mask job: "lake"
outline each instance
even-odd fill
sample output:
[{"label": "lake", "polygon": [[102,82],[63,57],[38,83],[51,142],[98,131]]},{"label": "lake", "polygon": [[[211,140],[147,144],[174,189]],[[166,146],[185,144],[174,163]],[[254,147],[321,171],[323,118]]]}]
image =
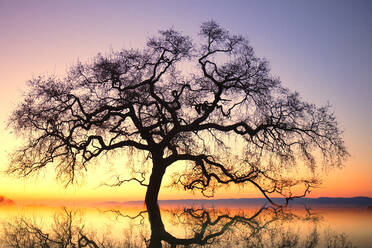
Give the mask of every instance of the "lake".
[{"label": "lake", "polygon": [[[226,206],[210,207],[174,205],[161,205],[162,218],[165,228],[171,235],[179,239],[194,241],[189,247],[334,247],[372,247],[372,209],[365,207],[335,207],[321,206],[309,208],[304,206],[297,206],[284,209],[275,209],[270,207],[252,206]],[[127,206],[73,207],[19,206],[4,206],[0,207],[1,232],[0,236],[1,248],[12,247],[147,247],[151,234],[148,216],[143,205],[129,205]],[[163,247],[171,247],[164,242]]]}]

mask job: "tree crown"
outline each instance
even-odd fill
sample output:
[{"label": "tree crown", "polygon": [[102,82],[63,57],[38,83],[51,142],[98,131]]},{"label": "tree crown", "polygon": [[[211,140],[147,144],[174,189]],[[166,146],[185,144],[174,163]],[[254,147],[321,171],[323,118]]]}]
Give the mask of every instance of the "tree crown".
[{"label": "tree crown", "polygon": [[29,80],[29,91],[24,100],[9,118],[11,126],[28,137],[28,142],[19,150],[14,153],[8,171],[23,176],[28,175],[52,163],[57,169],[57,175],[69,183],[74,181],[76,172],[86,169],[89,162],[103,154],[119,149],[130,149],[144,152],[150,158],[159,162],[153,166],[165,168],[178,161],[187,162],[186,170],[174,176],[174,183],[188,189],[199,189],[206,195],[212,194],[215,187],[220,184],[251,182],[266,196],[274,192],[282,194],[286,197],[293,197],[290,187],[300,184],[305,184],[305,194],[317,180],[313,178],[307,179],[286,178],[282,171],[303,163],[313,170],[319,166],[318,160],[322,158],[323,164],[339,166],[347,155],[339,126],[329,106],[319,107],[301,100],[298,93],[293,93],[283,87],[280,80],[270,75],[268,61],[255,56],[253,49],[244,37],[231,34],[213,21],[202,23],[200,31],[201,44],[194,44],[190,38],[172,29],[159,32],[158,36],[149,39],[144,50],[122,50],[106,56],[100,54],[89,63],[79,63],[71,68],[67,76],[63,79],[42,76]]}]

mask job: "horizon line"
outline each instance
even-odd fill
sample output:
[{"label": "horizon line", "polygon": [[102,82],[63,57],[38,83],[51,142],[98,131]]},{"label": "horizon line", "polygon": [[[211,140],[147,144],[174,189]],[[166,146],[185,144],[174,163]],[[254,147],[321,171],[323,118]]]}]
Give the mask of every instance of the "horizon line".
[{"label": "horizon line", "polygon": [[[110,199],[94,198],[85,198],[87,199],[82,198],[78,199],[74,198],[38,198],[30,198],[20,199],[14,200],[10,198],[4,198],[7,200],[11,200],[15,202],[32,201],[56,201],[61,202],[59,201],[74,202],[91,202],[95,201],[104,202],[140,202],[145,201],[145,199],[131,200]],[[198,200],[208,201],[223,200],[232,200],[253,199],[257,199],[268,200],[264,197],[241,197],[233,198],[191,198],[169,199],[159,199],[159,201],[182,201],[189,200],[187,201]],[[372,199],[372,196],[359,195],[357,196],[350,196],[346,197],[338,196],[329,196],[309,197],[305,197],[293,198],[289,200],[304,199],[319,199],[323,198],[338,199],[344,199],[363,198],[367,198]],[[281,199],[285,200],[285,197],[272,197],[269,199]],[[1,205],[1,200],[0,203]]]}]

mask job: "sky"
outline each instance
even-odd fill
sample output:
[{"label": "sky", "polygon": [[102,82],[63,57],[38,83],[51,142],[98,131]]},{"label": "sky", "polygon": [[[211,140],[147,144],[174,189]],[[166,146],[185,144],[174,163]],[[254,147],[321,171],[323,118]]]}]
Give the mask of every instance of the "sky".
[{"label": "sky", "polygon": [[[10,129],[6,129],[8,117],[21,101],[28,80],[35,76],[55,74],[63,76],[70,66],[78,61],[88,61],[97,54],[125,48],[140,48],[144,46],[148,37],[156,35],[157,31],[172,27],[188,35],[195,36],[201,23],[213,19],[231,32],[247,37],[259,57],[264,57],[269,61],[273,75],[280,77],[284,86],[299,92],[304,99],[319,105],[331,104],[344,132],[345,142],[351,155],[342,170],[325,171],[322,177],[324,184],[311,193],[310,197],[329,196],[372,196],[372,132],[370,126],[372,122],[372,2],[367,0],[343,1],[221,1],[217,0],[195,1],[82,1],[0,0],[0,170],[5,170],[8,162],[8,154],[23,142]],[[103,200],[140,200],[144,198],[144,188],[134,183],[118,188],[98,187],[109,174],[110,168],[97,166],[88,172],[81,184],[66,188],[56,181],[52,168],[36,177],[27,179],[16,179],[0,173],[0,196],[20,202],[54,202],[68,199]],[[248,186],[243,188],[223,190],[217,193],[216,198],[241,197],[262,197]],[[202,197],[162,187],[160,199]]]}]

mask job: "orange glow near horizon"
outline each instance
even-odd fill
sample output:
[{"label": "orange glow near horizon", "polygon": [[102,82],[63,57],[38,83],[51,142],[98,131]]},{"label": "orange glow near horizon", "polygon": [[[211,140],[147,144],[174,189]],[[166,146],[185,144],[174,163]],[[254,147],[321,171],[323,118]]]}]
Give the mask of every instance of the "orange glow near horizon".
[{"label": "orange glow near horizon", "polygon": [[[144,200],[145,194],[145,187],[141,186],[135,182],[131,182],[118,187],[99,186],[107,179],[110,179],[110,168],[103,165],[99,165],[89,169],[84,178],[80,181],[80,185],[71,185],[66,188],[61,182],[57,182],[51,165],[49,170],[40,173],[40,175],[25,179],[21,179],[13,178],[3,174],[0,186],[0,195],[12,200],[20,204],[31,204],[62,205],[67,203],[78,204],[88,204],[107,201],[116,201],[121,202],[134,200],[139,201]],[[318,188],[313,189],[308,196],[313,198],[320,197],[348,197],[363,196],[372,197],[372,183],[370,169],[368,167],[368,162],[351,156],[344,168],[340,169],[332,169],[327,173],[321,176],[324,183]],[[172,170],[183,169],[178,164],[178,167],[171,167],[165,175],[160,193],[159,199],[163,200],[170,199],[203,199],[204,197],[198,192],[193,193],[167,187],[169,179]],[[214,198],[259,198],[263,196],[260,192],[251,186],[237,187],[232,187],[217,190]],[[3,162],[2,167],[4,170],[6,163],[6,155],[4,150],[10,151],[20,144],[21,139],[15,139],[14,134],[5,133],[1,144],[3,153]],[[368,168],[366,171],[361,171],[354,168]],[[106,177],[102,175],[109,175]]]},{"label": "orange glow near horizon", "polygon": [[[102,186],[98,187],[92,182],[87,182],[79,186],[69,186],[65,189],[63,185],[56,182],[52,177],[41,183],[42,180],[34,181],[30,179],[24,180],[11,180],[5,185],[2,183],[0,187],[0,195],[4,195],[7,199],[11,199],[20,204],[40,204],[53,205],[76,204],[88,204],[109,201],[114,201],[121,202],[134,200],[137,201],[143,201],[145,196],[145,187],[141,186],[135,182],[126,184],[120,187],[110,187]],[[333,171],[319,188],[314,189],[308,196],[313,198],[320,197],[339,197],[372,196],[371,189],[371,184],[369,180],[368,175],[364,176],[354,172],[351,168],[346,167],[345,169]],[[215,193],[215,198],[259,198],[264,197],[256,190],[249,185],[244,187],[232,187],[225,189],[220,189]],[[203,199],[204,197],[198,192],[194,193],[173,189],[166,187],[167,183],[167,175],[166,173],[160,194],[159,199],[163,200],[172,199]]]}]

